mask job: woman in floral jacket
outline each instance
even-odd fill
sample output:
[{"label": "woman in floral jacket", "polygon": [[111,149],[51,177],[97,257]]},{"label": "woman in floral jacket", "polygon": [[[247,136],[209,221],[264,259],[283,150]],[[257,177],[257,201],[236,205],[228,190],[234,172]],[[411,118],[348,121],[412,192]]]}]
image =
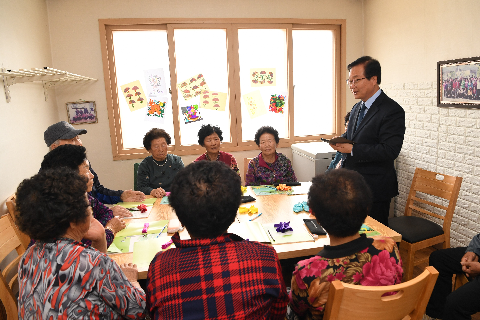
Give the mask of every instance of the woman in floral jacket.
[{"label": "woman in floral jacket", "polygon": [[245,186],[254,185],[266,185],[291,182],[298,182],[290,161],[285,155],[276,152],[276,147],[279,142],[279,138],[277,130],[270,126],[263,126],[257,130],[255,137],[255,141],[261,152],[258,156],[252,159],[249,163],[245,181]]},{"label": "woman in floral jacket", "polygon": [[391,238],[381,236],[372,238],[368,238],[358,233],[372,203],[372,195],[363,177],[357,172],[345,169],[339,169],[314,177],[308,196],[308,204],[319,222],[330,236],[330,245],[325,247],[316,256],[299,262],[294,271],[291,284],[290,301],[287,315],[287,319],[323,319],[324,308],[327,301],[330,283],[335,280],[358,285],[373,286],[395,285],[401,282],[403,273],[401,258],[395,243]]}]

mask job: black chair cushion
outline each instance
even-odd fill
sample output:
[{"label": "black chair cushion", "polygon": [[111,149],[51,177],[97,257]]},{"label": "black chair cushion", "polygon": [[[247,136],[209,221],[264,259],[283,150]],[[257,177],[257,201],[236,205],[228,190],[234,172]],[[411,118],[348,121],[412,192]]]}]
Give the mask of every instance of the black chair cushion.
[{"label": "black chair cushion", "polygon": [[422,241],[433,237],[438,236],[443,234],[443,227],[433,222],[419,217],[413,216],[399,216],[401,217],[390,218],[388,222],[390,228],[402,235],[402,240],[410,243],[414,243]]}]

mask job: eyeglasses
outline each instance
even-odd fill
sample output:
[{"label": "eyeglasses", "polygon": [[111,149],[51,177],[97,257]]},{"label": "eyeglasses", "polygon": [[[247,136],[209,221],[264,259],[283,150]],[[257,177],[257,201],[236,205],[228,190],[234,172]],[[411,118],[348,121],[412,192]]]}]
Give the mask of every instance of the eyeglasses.
[{"label": "eyeglasses", "polygon": [[353,85],[357,85],[358,83],[359,82],[364,79],[367,79],[365,77],[361,78],[352,80],[347,79],[346,82],[347,85],[349,86]]}]

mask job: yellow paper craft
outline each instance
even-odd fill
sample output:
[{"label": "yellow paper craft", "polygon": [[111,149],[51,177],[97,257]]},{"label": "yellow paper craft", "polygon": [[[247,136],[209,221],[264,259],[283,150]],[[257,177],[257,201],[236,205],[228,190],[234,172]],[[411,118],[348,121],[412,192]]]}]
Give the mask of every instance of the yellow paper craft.
[{"label": "yellow paper craft", "polygon": [[206,91],[210,91],[205,79],[203,75],[201,74],[196,75],[198,76],[194,76],[184,81],[180,82],[177,86],[185,100],[190,100],[190,99],[199,95],[203,92]]},{"label": "yellow paper craft", "polygon": [[275,68],[252,68],[250,70],[251,86],[253,87],[272,86],[276,86],[276,73]]},{"label": "yellow paper craft", "polygon": [[257,90],[250,93],[243,95],[243,97],[246,107],[251,119],[264,115],[267,112],[260,92],[261,91]]},{"label": "yellow paper craft", "polygon": [[143,108],[147,106],[146,96],[143,90],[139,80],[120,86],[130,110],[131,111],[135,111]]},{"label": "yellow paper craft", "polygon": [[219,111],[225,111],[225,110],[227,95],[226,93],[206,91],[203,91],[200,97],[201,104],[200,105],[201,108]]}]

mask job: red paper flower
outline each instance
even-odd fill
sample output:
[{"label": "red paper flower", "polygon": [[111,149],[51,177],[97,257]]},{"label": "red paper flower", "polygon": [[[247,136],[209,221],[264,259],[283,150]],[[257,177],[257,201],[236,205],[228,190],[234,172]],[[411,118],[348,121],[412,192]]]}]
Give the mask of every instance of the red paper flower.
[{"label": "red paper flower", "polygon": [[140,213],[143,213],[147,211],[147,206],[145,204],[141,204],[136,207],[142,212]]}]

